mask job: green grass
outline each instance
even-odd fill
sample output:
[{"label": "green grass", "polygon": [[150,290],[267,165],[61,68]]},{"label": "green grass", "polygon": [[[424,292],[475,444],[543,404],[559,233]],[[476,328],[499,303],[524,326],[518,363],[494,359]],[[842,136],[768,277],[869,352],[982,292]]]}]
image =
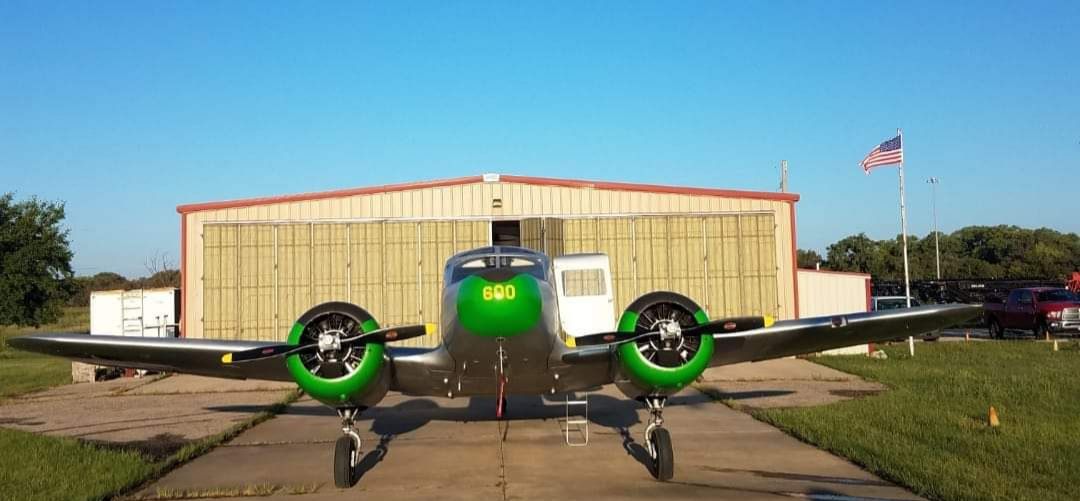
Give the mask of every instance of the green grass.
[{"label": "green grass", "polygon": [[7,339],[14,336],[29,334],[36,332],[89,332],[89,309],[85,307],[79,308],[65,308],[63,316],[57,323],[43,326],[37,329],[8,326],[0,326],[0,401],[21,394],[36,391],[71,382],[71,363],[64,359],[19,351],[9,348],[6,343]]},{"label": "green grass", "polygon": [[0,428],[0,499],[36,501],[41,500],[89,500],[104,499],[107,495],[133,487],[155,472],[155,466],[138,453],[107,450],[72,439],[44,436],[31,433]]},{"label": "green grass", "polygon": [[[891,389],[879,395],[819,407],[757,410],[753,415],[803,440],[848,458],[877,474],[905,486],[927,498],[945,500],[1075,500],[1080,493],[1080,371],[1080,345],[1065,342],[1057,353],[1046,343],[1019,342],[919,343],[915,358],[909,358],[903,345],[886,348],[889,357],[886,361],[854,356],[814,358],[815,362],[886,384]],[[986,423],[990,405],[996,408],[1002,426],[991,429]]]},{"label": "green grass", "polygon": [[[20,431],[0,428],[0,500],[103,500],[128,492],[207,452],[244,431],[274,416],[299,397],[299,391],[290,392],[283,400],[218,434],[191,442],[172,455],[157,462],[137,451],[114,450],[68,438],[46,436]],[[301,492],[298,486],[273,486],[275,493]]]}]

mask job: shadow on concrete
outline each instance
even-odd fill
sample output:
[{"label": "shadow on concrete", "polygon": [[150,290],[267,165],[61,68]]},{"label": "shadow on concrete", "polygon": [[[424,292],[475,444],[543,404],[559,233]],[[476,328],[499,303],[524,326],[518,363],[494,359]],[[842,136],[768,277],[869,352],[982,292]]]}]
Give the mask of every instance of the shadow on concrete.
[{"label": "shadow on concrete", "polygon": [[193,441],[180,435],[169,433],[162,433],[143,440],[126,441],[122,442],[97,440],[82,440],[85,442],[104,449],[126,452],[132,451],[140,453],[146,456],[152,461],[160,461],[169,457]]},{"label": "shadow on concrete", "polygon": [[724,468],[705,466],[700,468],[710,471],[722,473],[746,473],[765,478],[780,479],[849,485],[881,486],[888,487],[892,485],[879,479],[868,479],[815,475],[744,469]]},{"label": "shadow on concrete", "polygon": [[[549,395],[508,395],[506,414],[502,420],[496,418],[496,398],[491,396],[469,397],[466,406],[442,407],[437,400],[429,398],[410,398],[392,406],[370,408],[361,415],[358,424],[369,420],[370,431],[380,437],[379,444],[362,458],[357,467],[357,478],[361,477],[379,464],[390,452],[390,444],[398,436],[412,432],[434,421],[463,422],[485,422],[546,419],[566,419],[566,398],[577,399],[585,396],[572,393]],[[652,461],[645,447],[631,436],[630,428],[642,422],[638,412],[644,407],[638,401],[599,394],[589,394],[589,419],[591,423],[614,430],[622,438],[624,451],[651,472]],[[335,409],[313,402],[290,405],[282,415],[325,417],[329,420],[338,418]],[[694,406],[714,403],[713,397],[696,392],[688,395],[676,395],[668,399],[667,406]],[[258,410],[263,407],[246,405],[210,407],[206,410],[225,412],[248,412]],[[582,415],[572,411],[570,415]],[[748,394],[761,392],[743,392]]]},{"label": "shadow on concrete", "polygon": [[726,485],[713,484],[698,482],[687,482],[672,480],[669,484],[711,489],[736,493],[741,497],[749,495],[767,495],[788,498],[796,498],[817,501],[910,501],[912,498],[893,498],[871,497],[847,494],[834,490],[817,488],[804,490],[782,490],[756,489],[744,487],[734,487]]},{"label": "shadow on concrete", "polygon": [[[727,392],[714,387],[704,389],[711,397],[720,400],[743,400],[788,395],[796,393],[794,390],[757,390],[743,391]],[[722,384],[722,382],[709,382],[713,384]]]}]

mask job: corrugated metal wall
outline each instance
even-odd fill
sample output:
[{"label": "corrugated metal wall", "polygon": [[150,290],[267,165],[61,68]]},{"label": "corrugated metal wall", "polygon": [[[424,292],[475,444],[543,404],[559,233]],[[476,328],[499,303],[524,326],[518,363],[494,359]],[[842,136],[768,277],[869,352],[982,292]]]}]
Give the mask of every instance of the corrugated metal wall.
[{"label": "corrugated metal wall", "polygon": [[800,314],[804,317],[825,316],[869,311],[871,275],[813,270],[805,270],[799,269],[798,274],[800,289]]},{"label": "corrugated metal wall", "polygon": [[621,306],[649,287],[669,288],[687,293],[705,306],[711,315],[776,312],[782,319],[795,317],[793,253],[793,204],[789,201],[597,189],[502,182],[478,183],[201,211],[183,214],[185,229],[184,334],[189,337],[233,337],[280,339],[298,314],[320,300],[344,297],[371,310],[383,324],[437,319],[438,289],[422,285],[441,281],[442,261],[454,251],[488,244],[490,219],[521,219],[522,244],[557,256],[567,252],[600,251],[611,256],[615,292]]},{"label": "corrugated metal wall", "polygon": [[781,308],[777,285],[779,267],[773,257],[776,249],[776,228],[772,212],[721,215],[606,218],[546,219],[544,226],[547,252],[553,256],[576,253],[603,253],[609,256],[617,315],[632,301],[644,293],[657,290],[668,290],[681,293],[695,300],[713,317],[741,315],[779,315]]},{"label": "corrugated metal wall", "polygon": [[[217,339],[283,340],[295,319],[312,306],[326,301],[346,301],[358,304],[369,310],[381,324],[390,325],[439,321],[443,263],[454,253],[488,244],[488,223],[484,221],[425,221],[407,222],[273,224],[212,224],[204,226],[203,337]],[[416,339],[401,344],[426,345],[438,343],[438,339]]]}]

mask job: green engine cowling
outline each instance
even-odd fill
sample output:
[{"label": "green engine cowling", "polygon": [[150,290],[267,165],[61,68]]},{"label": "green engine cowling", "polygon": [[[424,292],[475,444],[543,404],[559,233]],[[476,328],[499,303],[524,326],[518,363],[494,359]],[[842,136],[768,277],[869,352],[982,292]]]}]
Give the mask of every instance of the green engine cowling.
[{"label": "green engine cowling", "polygon": [[[617,357],[624,380],[618,384],[619,388],[630,397],[670,395],[678,392],[697,379],[709,365],[716,345],[712,336],[706,335],[693,340],[692,352],[688,358],[676,364],[662,365],[647,358],[637,343],[625,343],[618,348]],[[673,292],[659,291],[643,295],[629,305],[620,318],[617,329],[622,332],[646,332],[654,329],[657,317],[671,317],[684,326],[706,323],[709,317],[693,300]]]},{"label": "green engine cowling", "polygon": [[[384,345],[377,343],[364,344],[355,369],[340,376],[330,377],[313,372],[298,354],[286,358],[286,365],[291,375],[304,392],[324,404],[335,407],[370,407],[383,398],[389,389],[389,380],[386,368],[386,351]],[[343,302],[327,302],[311,308],[298,319],[290,331],[287,343],[293,345],[311,342],[312,331],[321,320],[333,315],[343,317],[354,322],[360,332],[368,332],[379,328],[378,322],[365,310],[354,304]]]}]

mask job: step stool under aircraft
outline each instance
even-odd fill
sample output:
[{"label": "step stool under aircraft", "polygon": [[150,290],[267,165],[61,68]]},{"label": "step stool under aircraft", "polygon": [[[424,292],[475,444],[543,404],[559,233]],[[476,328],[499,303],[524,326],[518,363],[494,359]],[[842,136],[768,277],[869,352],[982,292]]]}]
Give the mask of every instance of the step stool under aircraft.
[{"label": "step stool under aircraft", "polygon": [[496,417],[505,416],[507,394],[572,393],[613,383],[628,396],[643,403],[651,415],[645,438],[654,476],[661,481],[673,478],[674,464],[671,441],[662,416],[666,399],[693,382],[710,366],[770,359],[931,332],[981,315],[981,308],[965,305],[945,305],[775,322],[769,317],[710,318],[693,300],[675,292],[650,292],[634,300],[614,324],[607,259],[604,255],[564,256],[551,261],[545,254],[518,247],[494,246],[458,253],[446,263],[442,299],[441,344],[434,348],[394,347],[387,344],[434,332],[433,324],[383,327],[362,307],[340,301],[316,305],[294,323],[284,344],[269,342],[42,334],[9,339],[11,347],[103,365],[221,377],[295,381],[306,394],[339,411],[344,435],[335,444],[334,475],[338,487],[354,484],[362,442],[353,425],[363,410],[375,405],[391,390],[415,396],[496,396]]}]

